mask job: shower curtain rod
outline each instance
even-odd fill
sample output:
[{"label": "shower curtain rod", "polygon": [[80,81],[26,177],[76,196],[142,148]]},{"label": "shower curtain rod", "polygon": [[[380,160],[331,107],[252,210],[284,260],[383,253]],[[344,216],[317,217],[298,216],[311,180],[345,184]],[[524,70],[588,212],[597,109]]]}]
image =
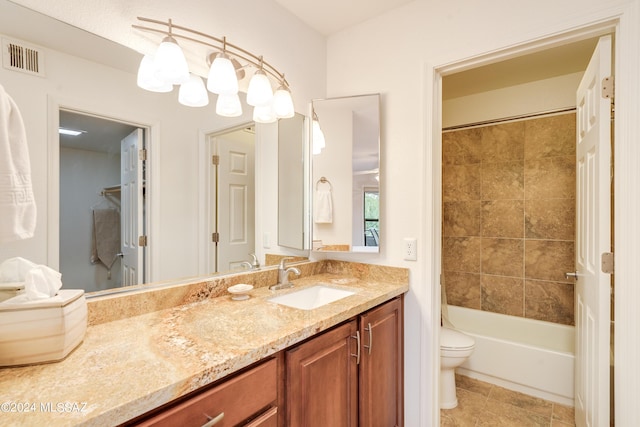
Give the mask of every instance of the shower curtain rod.
[{"label": "shower curtain rod", "polygon": [[442,131],[449,131],[482,126],[506,122],[538,117],[550,115],[553,115],[575,111],[576,111],[576,107],[567,107],[563,108],[534,113],[519,115],[496,119],[494,119],[466,124],[450,126],[442,129]]}]

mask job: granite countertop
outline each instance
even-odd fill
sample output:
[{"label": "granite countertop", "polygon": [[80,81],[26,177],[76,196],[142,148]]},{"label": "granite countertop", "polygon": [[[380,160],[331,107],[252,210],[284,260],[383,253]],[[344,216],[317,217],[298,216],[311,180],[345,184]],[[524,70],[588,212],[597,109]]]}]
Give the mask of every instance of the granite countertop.
[{"label": "granite countertop", "polygon": [[[90,326],[82,344],[61,362],[31,366],[0,369],[0,423],[4,426],[66,426],[77,425],[96,426],[117,425],[232,373],[384,302],[407,291],[408,281],[387,281],[333,273],[321,273],[295,280],[293,289],[271,291],[265,286],[254,289],[249,300],[233,301],[229,294]],[[299,310],[267,301],[271,297],[313,285],[319,282],[340,288],[357,289],[356,294],[313,310]]]}]

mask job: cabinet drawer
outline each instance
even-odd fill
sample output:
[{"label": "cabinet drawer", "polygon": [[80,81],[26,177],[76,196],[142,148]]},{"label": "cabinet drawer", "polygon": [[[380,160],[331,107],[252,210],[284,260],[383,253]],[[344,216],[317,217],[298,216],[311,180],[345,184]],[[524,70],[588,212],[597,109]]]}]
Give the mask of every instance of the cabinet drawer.
[{"label": "cabinet drawer", "polygon": [[[252,369],[226,381],[211,389],[203,392],[140,423],[139,426],[170,426],[199,427],[205,425],[210,419],[218,417],[224,412],[224,416],[214,426],[219,427],[227,427],[234,426],[254,415],[270,405],[275,403],[277,399],[277,364],[276,359],[272,359]],[[257,421],[271,412],[267,411],[253,421]],[[264,424],[256,424],[256,426],[271,426],[268,422]],[[277,409],[272,417],[277,420]]]}]

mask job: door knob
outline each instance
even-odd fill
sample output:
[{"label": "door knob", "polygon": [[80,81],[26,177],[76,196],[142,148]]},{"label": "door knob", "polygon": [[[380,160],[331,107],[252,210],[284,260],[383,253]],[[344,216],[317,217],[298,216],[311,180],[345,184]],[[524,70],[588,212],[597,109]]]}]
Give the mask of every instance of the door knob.
[{"label": "door knob", "polygon": [[569,279],[570,277],[574,278],[574,280],[577,280],[579,276],[577,272],[577,271],[575,272],[569,272],[565,273],[565,278]]}]

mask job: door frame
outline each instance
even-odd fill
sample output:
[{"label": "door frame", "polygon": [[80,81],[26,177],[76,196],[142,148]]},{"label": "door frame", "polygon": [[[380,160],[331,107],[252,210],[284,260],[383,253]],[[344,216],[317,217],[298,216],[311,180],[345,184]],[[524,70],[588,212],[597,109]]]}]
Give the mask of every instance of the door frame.
[{"label": "door frame", "polygon": [[[640,155],[640,126],[636,123],[640,112],[640,92],[637,77],[640,73],[640,62],[636,54],[640,48],[640,1],[636,3],[602,11],[598,16],[590,15],[567,21],[553,32],[549,30],[523,42],[473,56],[439,63],[425,63],[423,69],[424,164],[423,181],[425,185],[422,204],[425,208],[422,216],[431,227],[422,231],[422,239],[425,243],[427,266],[418,280],[433,284],[421,298],[425,313],[432,313],[422,318],[421,333],[421,366],[420,395],[425,399],[430,398],[431,413],[420,413],[421,425],[439,425],[439,332],[441,301],[440,286],[441,263],[442,151],[442,76],[577,40],[609,33],[615,34],[615,44],[616,120],[614,126],[615,139],[614,146],[615,181],[614,194],[626,194],[615,199],[614,213],[616,251],[615,310],[616,334],[615,345],[615,412],[610,415],[623,424],[639,417],[640,411],[635,402],[633,391],[640,378],[640,371],[635,362],[640,359],[639,338],[633,325],[640,325],[640,313],[635,309],[640,302],[640,287],[634,285],[633,260],[640,259],[640,249],[635,244],[640,238],[640,224],[633,215],[640,207],[640,198],[632,198],[634,183],[640,182],[640,169],[636,166]],[[621,67],[621,57],[625,66]]]},{"label": "door frame", "polygon": [[59,110],[71,111],[79,114],[90,115],[131,125],[144,130],[144,143],[147,150],[144,227],[146,234],[155,237],[150,239],[144,253],[145,272],[144,283],[152,282],[157,277],[159,264],[153,262],[153,253],[160,253],[154,249],[160,246],[158,222],[154,220],[154,212],[159,212],[159,188],[153,184],[159,180],[158,171],[152,166],[158,163],[158,154],[154,147],[159,147],[159,123],[139,112],[122,108],[116,110],[103,106],[99,102],[89,101],[77,98],[71,98],[49,95],[47,99],[47,176],[47,205],[46,209],[47,221],[47,246],[46,250],[47,266],[59,270],[59,252],[60,238],[59,215],[60,193],[59,167],[60,161],[59,136],[58,132],[59,124]]}]

